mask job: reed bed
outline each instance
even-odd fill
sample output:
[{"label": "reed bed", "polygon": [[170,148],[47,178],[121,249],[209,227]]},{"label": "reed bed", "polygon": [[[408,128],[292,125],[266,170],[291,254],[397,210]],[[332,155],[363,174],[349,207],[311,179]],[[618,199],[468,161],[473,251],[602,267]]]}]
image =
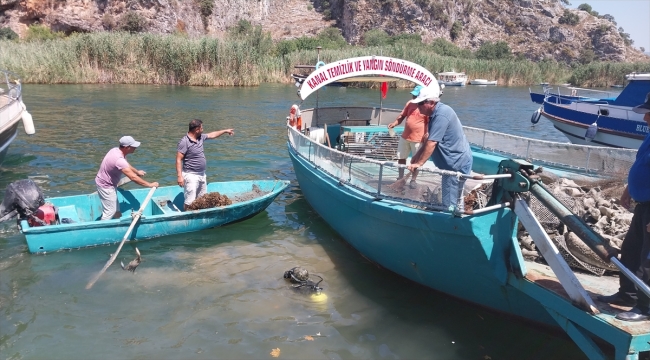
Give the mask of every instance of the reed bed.
[{"label": "reed bed", "polygon": [[580,67],[575,70],[570,78],[570,82],[579,86],[596,87],[605,87],[616,84],[626,84],[625,75],[635,72],[640,73],[650,73],[650,62],[620,63],[595,62]]},{"label": "reed bed", "polygon": [[[291,75],[296,64],[316,64],[317,55],[315,50],[295,51],[283,56],[277,54],[277,49],[268,46],[261,48],[254,38],[234,38],[218,39],[205,37],[196,39],[173,35],[114,33],[103,32],[74,35],[66,38],[34,42],[0,41],[0,68],[9,69],[22,75],[24,83],[115,83],[138,84],[173,84],[203,86],[255,86],[265,82],[292,82]],[[623,82],[624,75],[634,71],[650,71],[650,63],[595,63],[572,69],[568,66],[551,61],[535,63],[525,60],[489,60],[458,58],[438,55],[424,44],[398,43],[380,48],[347,46],[341,49],[323,50],[319,58],[326,62],[352,57],[371,55],[382,55],[400,58],[420,64],[434,73],[453,70],[465,72],[470,79],[481,78],[498,81],[504,85],[527,85],[541,82],[558,83],[570,82],[575,85],[600,86]],[[399,82],[396,86],[411,86],[405,82]]]},{"label": "reed bed", "polygon": [[193,40],[184,37],[147,34],[108,33],[92,33],[72,36],[68,38],[37,42],[0,42],[0,67],[10,69],[22,75],[25,83],[116,83],[139,84],[174,84],[208,86],[250,86],[265,82],[276,82],[285,81],[286,71],[281,59],[272,59],[270,55],[261,54],[245,40],[232,40],[224,41],[212,38],[204,38]]}]

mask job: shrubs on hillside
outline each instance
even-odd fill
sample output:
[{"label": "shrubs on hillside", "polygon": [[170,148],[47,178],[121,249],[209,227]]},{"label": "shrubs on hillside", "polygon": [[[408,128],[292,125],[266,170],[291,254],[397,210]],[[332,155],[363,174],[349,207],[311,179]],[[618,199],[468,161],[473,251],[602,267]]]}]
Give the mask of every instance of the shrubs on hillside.
[{"label": "shrubs on hillside", "polygon": [[475,55],[477,59],[493,60],[500,59],[508,59],[512,57],[511,50],[508,44],[504,41],[499,41],[495,43],[489,42],[484,42],[476,52]]},{"label": "shrubs on hillside", "polygon": [[125,31],[132,33],[144,32],[148,28],[147,20],[141,15],[134,11],[128,11],[120,18],[119,29]]},{"label": "shrubs on hillside", "polygon": [[578,24],[579,22],[579,16],[576,14],[572,12],[567,9],[565,9],[563,15],[557,21],[561,24],[567,24],[573,26]]},{"label": "shrubs on hillside", "polygon": [[16,33],[11,29],[7,27],[2,27],[4,28],[0,28],[0,40],[14,40],[18,39],[18,34]]},{"label": "shrubs on hillside", "polygon": [[29,25],[25,39],[27,41],[38,41],[51,40],[65,37],[65,34],[62,32],[53,32],[51,29],[44,25],[37,24],[35,25]]}]

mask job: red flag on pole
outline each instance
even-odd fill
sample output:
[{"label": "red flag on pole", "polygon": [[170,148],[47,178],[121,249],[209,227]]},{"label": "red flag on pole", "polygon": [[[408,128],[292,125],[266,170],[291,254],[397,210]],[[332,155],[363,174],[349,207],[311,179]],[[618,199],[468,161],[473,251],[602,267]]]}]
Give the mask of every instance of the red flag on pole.
[{"label": "red flag on pole", "polygon": [[385,99],[387,94],[388,89],[388,85],[387,82],[382,82],[381,87],[381,95],[382,99]]}]

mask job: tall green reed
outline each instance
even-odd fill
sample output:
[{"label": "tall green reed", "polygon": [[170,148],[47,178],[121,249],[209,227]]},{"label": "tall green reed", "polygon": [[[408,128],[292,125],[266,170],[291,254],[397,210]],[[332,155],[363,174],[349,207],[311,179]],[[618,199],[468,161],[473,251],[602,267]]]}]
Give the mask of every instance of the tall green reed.
[{"label": "tall green reed", "polygon": [[[270,42],[266,35],[254,33],[250,36],[232,36],[222,39],[204,37],[197,39],[171,35],[149,34],[131,34],[123,32],[101,32],[75,35],[62,39],[28,42],[0,41],[0,68],[5,68],[21,74],[25,83],[109,83],[174,84],[204,86],[254,86],[266,82],[292,82],[290,75],[297,64],[317,64],[317,50],[300,50],[287,53]],[[395,57],[418,63],[434,73],[453,70],[465,72],[469,78],[486,78],[507,85],[527,85],[541,82],[558,83],[570,82],[575,85],[600,86],[623,82],[625,74],[635,71],[650,72],[650,63],[594,63],[573,68],[553,61],[533,62],[526,60],[487,60],[441,56],[432,51],[430,47],[412,42],[400,41],[383,47],[360,47],[344,46],[322,50],[319,58],[326,62],[367,55],[381,55]],[[411,86],[400,81],[396,86]]]}]

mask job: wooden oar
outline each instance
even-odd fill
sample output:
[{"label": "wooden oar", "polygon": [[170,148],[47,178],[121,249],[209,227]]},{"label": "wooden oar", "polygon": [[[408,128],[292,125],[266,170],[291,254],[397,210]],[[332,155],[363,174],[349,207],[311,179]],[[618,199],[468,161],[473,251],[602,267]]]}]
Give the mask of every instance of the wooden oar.
[{"label": "wooden oar", "polygon": [[127,231],[117,249],[103,268],[86,286],[86,289],[90,289],[99,278],[107,269],[114,261],[117,257],[124,243],[129,236],[138,220],[139,220],[145,208],[150,201],[157,187],[152,187],[142,204],[140,208],[137,213],[133,215],[133,219]]}]

